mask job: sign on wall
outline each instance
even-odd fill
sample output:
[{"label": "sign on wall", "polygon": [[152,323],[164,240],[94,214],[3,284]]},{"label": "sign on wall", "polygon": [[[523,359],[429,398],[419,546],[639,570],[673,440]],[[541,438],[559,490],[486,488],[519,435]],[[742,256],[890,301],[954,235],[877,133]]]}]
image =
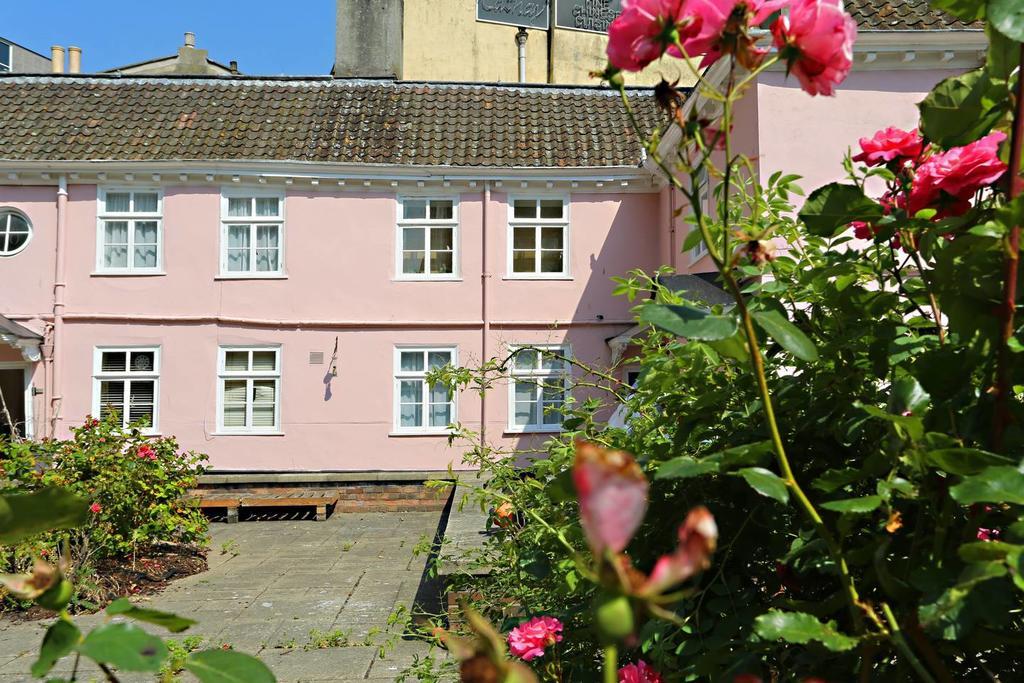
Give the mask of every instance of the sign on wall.
[{"label": "sign on wall", "polygon": [[609,25],[622,11],[621,0],[555,0],[556,4],[555,21],[556,27],[561,28],[602,33],[606,33]]},{"label": "sign on wall", "polygon": [[548,26],[549,13],[548,0],[477,0],[477,20],[520,27],[533,28],[546,30]]},{"label": "sign on wall", "polygon": [[[606,33],[609,25],[622,11],[621,0],[551,0],[555,3],[555,24],[557,28],[602,33]],[[549,0],[477,0],[477,17],[479,21],[546,30],[548,26],[549,12]]]}]

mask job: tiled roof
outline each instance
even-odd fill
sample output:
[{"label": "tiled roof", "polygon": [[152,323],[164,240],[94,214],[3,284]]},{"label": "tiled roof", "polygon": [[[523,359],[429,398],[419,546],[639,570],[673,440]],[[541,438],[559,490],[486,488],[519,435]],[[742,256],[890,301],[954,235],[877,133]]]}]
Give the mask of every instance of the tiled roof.
[{"label": "tiled roof", "polygon": [[983,29],[983,22],[965,22],[937,9],[931,8],[926,0],[846,0],[844,7],[851,15],[861,31],[906,31],[910,30],[931,31]]},{"label": "tiled roof", "polygon": [[[642,156],[617,93],[600,88],[405,82],[321,78],[143,77],[48,76],[42,77],[0,77],[0,160],[259,160],[474,167],[599,167],[639,165]],[[653,126],[658,117],[651,90],[636,90],[631,96],[643,125]]]}]

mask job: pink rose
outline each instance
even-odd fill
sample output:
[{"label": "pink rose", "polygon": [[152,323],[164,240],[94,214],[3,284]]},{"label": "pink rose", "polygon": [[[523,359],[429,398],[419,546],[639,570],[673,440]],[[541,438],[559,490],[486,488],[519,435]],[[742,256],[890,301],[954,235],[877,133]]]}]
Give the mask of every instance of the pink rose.
[{"label": "pink rose", "polygon": [[776,47],[787,63],[788,71],[796,75],[803,89],[811,95],[834,95],[834,86],[842,82],[852,66],[853,44],[857,34],[856,25],[852,18],[842,10],[841,0],[793,0],[789,14],[780,16],[772,25],[771,29]]},{"label": "pink rose", "polygon": [[562,641],[563,624],[557,619],[549,616],[540,616],[520,624],[509,632],[508,637],[509,648],[512,654],[526,661],[545,655],[545,648]]},{"label": "pink rose", "polygon": [[714,551],[717,544],[718,531],[714,518],[707,508],[700,506],[691,510],[678,531],[679,545],[673,553],[661,557],[657,562],[649,577],[637,593],[642,596],[652,596],[660,594],[710,566],[710,556]]},{"label": "pink rose", "polygon": [[689,27],[691,21],[683,12],[683,0],[623,0],[621,14],[609,24],[607,53],[610,63],[616,68],[629,71],[638,71],[660,57],[668,49],[678,57],[680,52],[672,45]]},{"label": "pink rose", "polygon": [[1007,165],[998,158],[998,147],[1006,138],[1005,134],[997,131],[965,146],[953,148],[930,157],[917,169],[910,192],[907,210],[912,216],[924,208],[938,208],[937,218],[961,215],[971,208],[969,199],[979,190],[997,181],[1007,170]]},{"label": "pink rose", "polygon": [[854,235],[857,239],[868,240],[873,239],[876,232],[874,226],[869,223],[862,221],[853,221],[849,224],[854,230]]},{"label": "pink rose", "polygon": [[89,508],[90,512],[91,512],[95,514],[101,512],[102,508],[100,504],[97,502],[95,502],[91,504]]},{"label": "pink rose", "polygon": [[704,67],[712,64],[725,54],[735,54],[739,63],[746,68],[754,68],[761,63],[768,49],[755,47],[755,39],[749,35],[748,29],[763,22],[774,12],[786,4],[786,0],[686,0],[685,11],[693,17],[693,25],[696,29],[690,37],[683,39],[683,48],[689,57],[704,56],[699,66]]},{"label": "pink rose", "polygon": [[629,453],[604,449],[592,443],[580,440],[576,444],[576,452],[573,475],[580,508],[581,523],[589,544],[595,556],[601,556],[607,550],[617,554],[624,549],[640,525],[646,512],[648,483],[638,464]]},{"label": "pink rose", "polygon": [[138,448],[137,453],[137,457],[153,461],[157,460],[157,456],[154,450],[147,444],[143,444]]},{"label": "pink rose", "polygon": [[987,542],[995,541],[999,539],[1001,532],[999,529],[993,529],[978,527],[976,535],[977,540]]},{"label": "pink rose", "polygon": [[618,679],[619,683],[663,683],[663,680],[659,673],[654,670],[643,660],[639,660],[635,663],[626,664],[618,670]]},{"label": "pink rose", "polygon": [[918,130],[908,131],[893,127],[888,127],[879,131],[871,138],[860,138],[859,142],[862,152],[852,157],[853,161],[864,163],[870,166],[878,166],[897,159],[915,159],[921,155],[923,148],[923,141]]}]

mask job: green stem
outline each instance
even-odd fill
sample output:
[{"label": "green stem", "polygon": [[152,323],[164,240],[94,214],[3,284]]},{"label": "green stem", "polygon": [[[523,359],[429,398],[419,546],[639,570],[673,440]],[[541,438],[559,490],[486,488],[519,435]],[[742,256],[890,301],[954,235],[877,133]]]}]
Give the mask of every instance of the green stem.
[{"label": "green stem", "polygon": [[881,608],[890,627],[890,639],[907,659],[911,666],[919,676],[921,680],[927,683],[936,683],[935,679],[914,654],[909,645],[903,636],[901,629],[891,609],[887,603],[883,602]]},{"label": "green stem", "polygon": [[616,644],[609,644],[604,647],[603,670],[603,679],[604,683],[617,683],[618,679],[618,653]]}]

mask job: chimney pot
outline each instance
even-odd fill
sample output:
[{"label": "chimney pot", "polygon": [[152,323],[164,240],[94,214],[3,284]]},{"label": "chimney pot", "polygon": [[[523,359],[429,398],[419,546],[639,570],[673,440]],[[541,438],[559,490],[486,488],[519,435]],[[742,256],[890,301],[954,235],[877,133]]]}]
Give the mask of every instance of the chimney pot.
[{"label": "chimney pot", "polygon": [[195,46],[195,34],[192,32],[186,32],[184,35],[184,46],[194,48]]},{"label": "chimney pot", "polygon": [[76,74],[81,73],[81,55],[82,51],[80,47],[74,46],[68,46],[68,61],[69,59],[68,69],[69,73]]},{"label": "chimney pot", "polygon": [[51,72],[57,74],[64,73],[65,51],[63,46],[55,45],[51,47]]},{"label": "chimney pot", "polygon": [[238,68],[238,62],[235,60],[231,60],[229,63],[229,69],[232,74],[236,75],[239,73]]}]

